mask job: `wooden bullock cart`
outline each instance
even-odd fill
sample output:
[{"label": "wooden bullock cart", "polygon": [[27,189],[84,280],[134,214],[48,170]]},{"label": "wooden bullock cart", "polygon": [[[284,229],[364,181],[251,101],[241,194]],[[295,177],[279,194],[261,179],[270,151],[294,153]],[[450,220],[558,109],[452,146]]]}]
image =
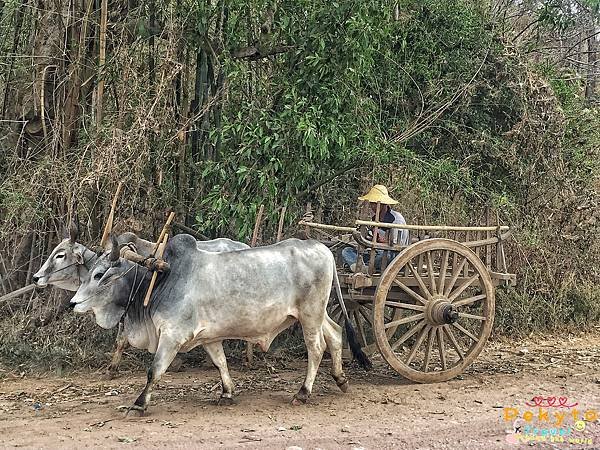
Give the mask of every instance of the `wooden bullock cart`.
[{"label": "wooden bullock cart", "polygon": [[[366,353],[370,354],[379,351],[388,364],[400,374],[413,381],[425,383],[446,381],[460,374],[472,363],[482,350],[492,330],[495,304],[495,287],[499,284],[515,284],[516,276],[507,272],[503,243],[510,233],[509,227],[500,225],[470,227],[407,225],[399,225],[357,220],[356,227],[339,227],[304,221],[300,222],[307,230],[314,229],[324,233],[339,232],[349,233],[345,237],[324,241],[332,250],[338,262],[338,275],[347,307]],[[367,229],[371,229],[374,237],[379,229],[397,228],[410,230],[411,242],[407,247],[383,244],[367,238]],[[340,250],[347,245],[355,247],[359,254],[368,254],[368,266],[359,257],[354,272],[340,265]],[[329,310],[330,316],[340,324],[343,317],[338,302],[332,301]],[[374,266],[375,255],[378,250],[384,251],[380,271]]]}]

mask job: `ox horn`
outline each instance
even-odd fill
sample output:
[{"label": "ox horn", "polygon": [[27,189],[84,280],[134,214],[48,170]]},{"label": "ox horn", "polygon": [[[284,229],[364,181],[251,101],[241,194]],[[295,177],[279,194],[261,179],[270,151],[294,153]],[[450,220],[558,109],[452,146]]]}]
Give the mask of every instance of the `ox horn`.
[{"label": "ox horn", "polygon": [[119,261],[120,251],[119,247],[119,243],[115,235],[111,233],[110,237],[112,245],[112,249],[111,250],[109,259],[112,263],[116,263]]},{"label": "ox horn", "polygon": [[77,224],[76,224],[74,220],[73,219],[70,223],[69,228],[69,235],[70,243],[73,244],[76,242],[79,233],[79,229]]}]

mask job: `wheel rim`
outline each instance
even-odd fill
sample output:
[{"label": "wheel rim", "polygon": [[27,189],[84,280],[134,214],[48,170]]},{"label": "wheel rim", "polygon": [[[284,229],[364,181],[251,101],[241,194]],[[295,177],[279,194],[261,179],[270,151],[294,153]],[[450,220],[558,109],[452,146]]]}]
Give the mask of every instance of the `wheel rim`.
[{"label": "wheel rim", "polygon": [[[436,382],[445,381],[458,375],[473,362],[483,348],[492,329],[494,313],[494,288],[487,269],[478,257],[469,249],[456,241],[445,239],[429,239],[412,245],[395,258],[383,274],[375,296],[374,319],[374,329],[378,347],[385,360],[399,373],[409,379],[418,382]],[[389,320],[389,309],[400,311],[393,320]],[[402,300],[389,300],[391,295],[402,296]]]}]

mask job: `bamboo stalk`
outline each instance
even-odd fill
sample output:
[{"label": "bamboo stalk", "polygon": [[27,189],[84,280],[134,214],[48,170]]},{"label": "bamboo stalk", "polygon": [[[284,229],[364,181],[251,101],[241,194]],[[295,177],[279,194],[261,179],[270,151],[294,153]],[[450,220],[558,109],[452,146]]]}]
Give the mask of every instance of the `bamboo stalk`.
[{"label": "bamboo stalk", "polygon": [[104,67],[106,59],[106,33],[107,27],[108,5],[108,0],[102,0],[101,7],[100,34],[99,32],[99,77],[97,95],[97,115],[96,119],[97,127],[99,128],[102,120],[103,110],[104,75]]},{"label": "bamboo stalk", "polygon": [[277,234],[276,238],[276,242],[278,242],[281,240],[283,233],[283,228],[287,206],[283,206],[281,212],[279,221]]},{"label": "bamboo stalk", "polygon": [[47,137],[47,128],[45,120],[45,90],[46,74],[47,70],[51,67],[56,68],[56,65],[49,65],[45,66],[42,72],[41,86],[40,89],[40,112],[44,139],[48,138]]},{"label": "bamboo stalk", "polygon": [[[148,304],[158,275],[158,271],[154,271],[144,300],[144,306],[145,308]],[[159,259],[162,258],[168,239],[169,234],[163,234],[162,246],[160,246],[160,239],[157,243],[157,248],[158,250],[156,255]],[[173,214],[175,213],[170,213]]]},{"label": "bamboo stalk", "polygon": [[255,246],[258,238],[258,235],[262,218],[264,211],[264,206],[265,205],[261,204],[256,219],[250,246],[253,247]]},{"label": "bamboo stalk", "polygon": [[100,244],[100,247],[104,247],[108,241],[109,236],[112,230],[116,205],[119,196],[122,188],[122,182],[119,182],[117,189],[113,198],[111,208],[107,222],[104,229]]}]

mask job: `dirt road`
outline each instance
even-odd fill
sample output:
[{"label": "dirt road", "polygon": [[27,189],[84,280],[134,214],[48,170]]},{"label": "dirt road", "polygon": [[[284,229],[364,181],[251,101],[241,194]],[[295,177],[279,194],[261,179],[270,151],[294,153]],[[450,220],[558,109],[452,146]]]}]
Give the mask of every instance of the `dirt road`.
[{"label": "dirt road", "polygon": [[217,369],[208,366],[167,374],[155,392],[147,417],[124,418],[118,407],[132,402],[145,384],[145,373],[126,373],[116,380],[100,381],[100,375],[95,373],[59,378],[23,378],[0,371],[0,448],[73,448],[92,447],[115,448],[232,448],[372,449],[385,448],[414,449],[516,449],[531,446],[537,448],[600,449],[600,335],[581,335],[559,340],[541,338],[515,343],[489,343],[484,353],[465,375],[446,383],[426,385],[414,384],[397,376],[379,358],[375,359],[376,369],[368,375],[353,366],[347,369],[351,382],[351,392],[342,395],[328,374],[329,361],[324,359],[309,404],[295,407],[289,403],[303,379],[304,361],[284,364],[259,360],[257,370],[247,370],[233,364],[232,373],[239,393],[234,406],[216,406],[215,401],[220,389]]}]

